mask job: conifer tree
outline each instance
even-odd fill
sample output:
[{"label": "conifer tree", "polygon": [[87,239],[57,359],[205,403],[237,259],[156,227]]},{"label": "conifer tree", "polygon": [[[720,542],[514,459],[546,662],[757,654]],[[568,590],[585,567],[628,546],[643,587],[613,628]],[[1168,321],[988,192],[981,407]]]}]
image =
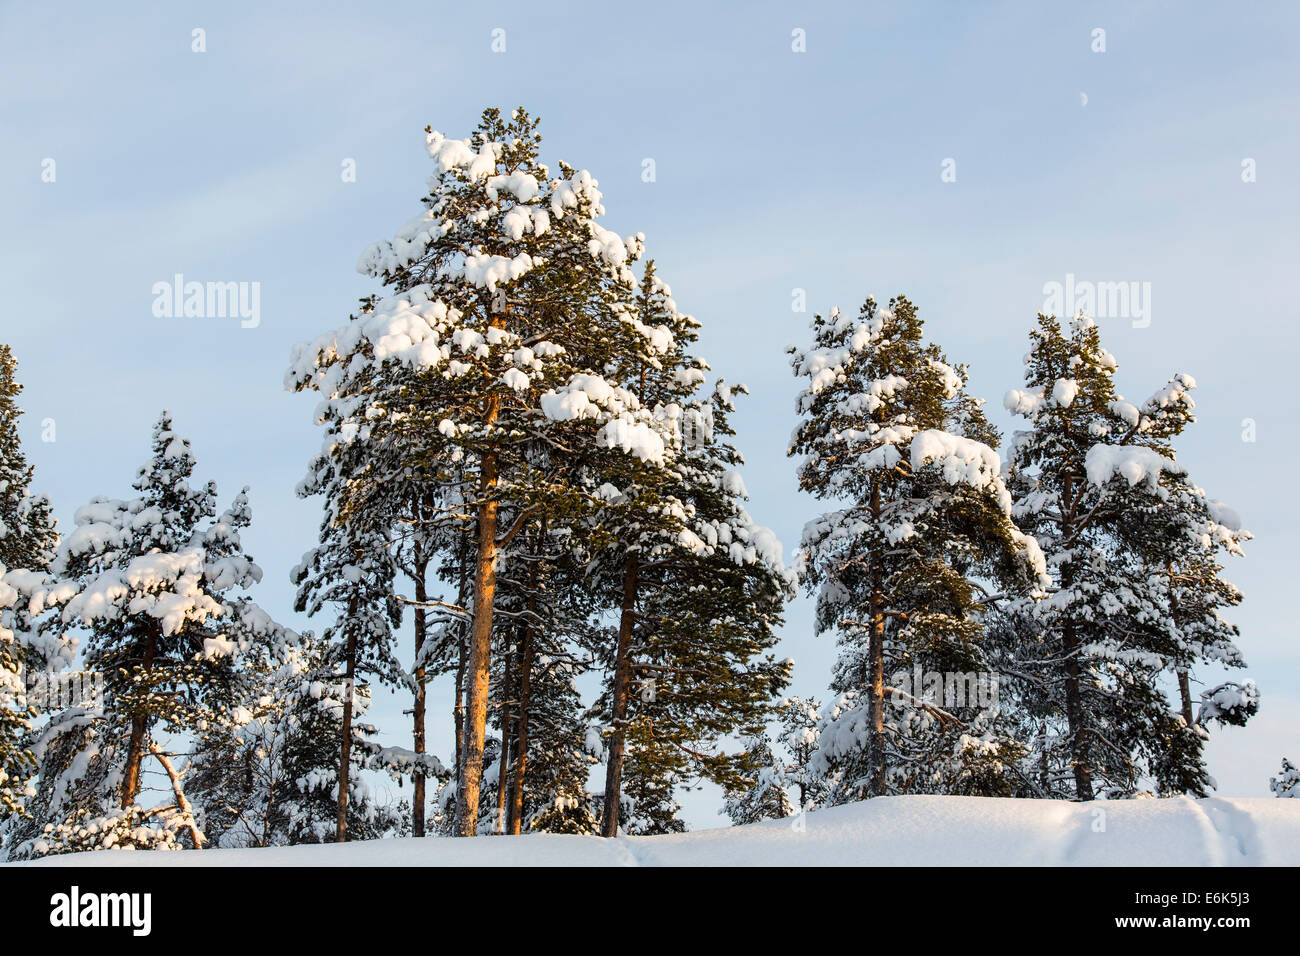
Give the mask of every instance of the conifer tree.
[{"label": "conifer tree", "polygon": [[[184,770],[174,763],[178,754],[169,743],[227,716],[238,693],[238,659],[251,648],[282,642],[285,632],[248,598],[247,590],[261,578],[261,571],[242,548],[239,532],[252,520],[245,492],[240,492],[228,510],[217,516],[215,485],[190,486],[195,463],[187,441],[176,434],[165,411],[154,428],[151,461],[139,471],[133,486],[139,495],[122,501],[98,496],[75,513],[76,530],[60,543],[49,580],[27,588],[28,606],[41,612],[36,625],[51,646],[58,642],[71,649],[83,637],[85,668],[103,676],[102,706],[70,707],[53,716],[33,743],[40,767],[33,825],[20,852],[35,854],[107,846],[201,846],[204,840],[183,787]],[[162,769],[168,801],[145,805],[142,771],[147,760]]]},{"label": "conifer tree", "polygon": [[403,676],[394,654],[392,629],[401,623],[401,606],[394,595],[395,560],[390,545],[388,515],[365,508],[350,508],[349,483],[350,459],[365,449],[355,443],[317,456],[298,492],[302,496],[320,495],[325,506],[318,546],[308,551],[291,573],[291,580],[299,586],[294,609],[314,616],[330,605],[336,617],[321,637],[332,648],[326,655],[326,667],[337,666],[342,680],[342,708],[339,719],[335,796],[336,804],[334,839],[338,842],[349,840],[349,800],[353,791],[352,771],[357,758],[355,721],[363,700],[362,689],[370,678],[395,686]]},{"label": "conifer tree", "polygon": [[22,411],[15,402],[23,387],[15,379],[16,362],[8,345],[0,344],[0,564],[10,570],[43,571],[48,567],[57,543],[57,534],[49,500],[46,496],[33,494],[29,488],[34,470],[23,454],[17,427]]},{"label": "conifer tree", "polygon": [[778,708],[780,730],[775,740],[782,756],[776,766],[782,785],[795,801],[796,810],[806,812],[820,805],[827,795],[824,781],[812,769],[813,757],[817,750],[822,724],[820,713],[821,704],[815,699],[806,699],[792,696],[782,701]]},{"label": "conifer tree", "polygon": [[1300,769],[1284,757],[1278,776],[1270,779],[1270,789],[1277,798],[1300,798]]},{"label": "conifer tree", "polygon": [[498,779],[498,808],[505,810],[497,822],[507,833],[518,834],[527,830],[574,833],[595,832],[593,801],[586,788],[589,769],[596,759],[591,750],[577,683],[592,667],[593,619],[599,610],[585,579],[585,552],[570,528],[557,529],[545,518],[517,537],[501,569],[498,608],[504,622],[501,677],[493,680],[505,702],[495,711],[503,743],[506,774]]},{"label": "conifer tree", "polygon": [[[1139,407],[1117,395],[1113,380],[1118,364],[1102,345],[1096,323],[1080,314],[1065,330],[1055,317],[1039,316],[1026,360],[1026,388],[1007,393],[1006,408],[1028,419],[1030,429],[1016,434],[1011,452],[1017,523],[1041,542],[1054,581],[1049,597],[1038,603],[1007,610],[1023,619],[1007,628],[1024,639],[1016,652],[1016,695],[1036,716],[1040,729],[1033,758],[1038,794],[1093,799],[1100,789],[1115,797],[1134,794],[1144,773],[1159,777],[1163,789],[1199,792],[1208,783],[1199,760],[1199,745],[1172,714],[1157,679],[1162,671],[1187,667],[1196,652],[1198,628],[1190,627],[1181,636],[1167,569],[1171,560],[1183,565],[1187,551],[1171,552],[1170,542],[1187,534],[1188,514],[1176,508],[1184,468],[1174,460],[1170,442],[1192,419],[1191,378],[1179,374]],[[1212,607],[1222,598],[1205,595]]]},{"label": "conifer tree", "polygon": [[[17,584],[31,583],[48,569],[58,539],[48,498],[30,493],[33,470],[23,455],[17,427],[22,413],[15,400],[23,388],[15,379],[16,364],[9,346],[0,344],[0,820],[19,811],[35,769],[35,759],[24,742],[36,713],[27,695],[26,609]],[[14,583],[5,583],[8,575]]]},{"label": "conifer tree", "polygon": [[29,780],[35,775],[36,761],[26,743],[36,711],[28,702],[23,650],[17,639],[16,629],[21,629],[18,618],[22,611],[19,591],[5,580],[7,569],[0,563],[0,821],[22,811],[24,798],[28,795]]},{"label": "conifer tree", "polygon": [[566,468],[537,453],[539,443],[554,449],[595,444],[654,461],[662,460],[663,439],[634,396],[604,380],[602,368],[634,332],[609,308],[611,285],[631,283],[629,263],[640,254],[640,239],[621,239],[595,222],[603,211],[595,179],[564,164],[555,179],[539,161],[536,122],[520,109],[507,118],[489,109],[471,139],[451,140],[429,130],[426,144],[436,167],[424,213],[387,242],[375,243],[363,255],[358,268],[390,285],[395,293],[343,329],[296,350],[288,383],[321,390],[339,441],[381,442],[392,448],[415,447],[416,455],[384,457],[433,482],[459,464],[469,480],[470,498],[438,517],[474,531],[469,594],[473,603],[464,678],[464,719],[459,746],[457,832],[476,833],[482,780],[498,555],[541,511],[560,515],[580,506],[584,496],[565,485]]},{"label": "conifer tree", "polygon": [[744,461],[730,441],[734,395],[746,390],[718,381],[711,395],[696,395],[709,364],[689,351],[697,339],[698,321],[681,312],[650,261],[635,298],[622,309],[626,321],[647,332],[643,348],[625,353],[614,372],[658,418],[672,425],[669,442],[670,467],[654,470],[630,466],[594,468],[603,483],[597,492],[606,502],[600,521],[609,544],[597,547],[594,578],[619,609],[619,625],[611,643],[606,703],[609,728],[601,833],[608,838],[617,835],[622,805],[622,763],[628,746],[636,748],[640,790],[665,791],[673,782],[697,775],[729,788],[739,783],[742,755],[725,753],[717,746],[727,735],[757,733],[789,675],[787,665],[764,654],[775,643],[784,601],[793,594],[793,578],[785,568],[775,535],[753,522],[743,503],[747,495],[738,468]]},{"label": "conifer tree", "polygon": [[753,768],[752,775],[744,781],[747,787],[727,792],[724,811],[734,825],[738,826],[769,819],[782,819],[798,812],[781,780],[780,763],[765,732],[746,739],[744,752],[747,764]]},{"label": "conifer tree", "polygon": [[[189,769],[187,789],[212,847],[260,847],[333,841],[337,834],[339,762],[347,686],[337,643],[328,643],[307,633],[256,659],[257,682],[246,682],[247,695],[228,722],[202,728]],[[375,728],[361,721],[369,702],[368,688],[358,687],[353,697],[352,756],[348,775],[347,830],[348,839],[372,839],[402,831],[404,823],[396,809],[377,805],[360,775],[382,750],[370,740]]]},{"label": "conifer tree", "polygon": [[[1162,577],[1175,646],[1168,665],[1177,683],[1178,711],[1167,716],[1162,749],[1153,751],[1152,762],[1159,792],[1205,796],[1214,785],[1205,766],[1203,750],[1212,725],[1243,725],[1258,709],[1258,693],[1253,681],[1227,681],[1201,691],[1199,708],[1194,709],[1191,688],[1198,666],[1205,665],[1233,669],[1245,667],[1245,660],[1235,641],[1240,632],[1220,612],[1241,603],[1242,593],[1223,577],[1222,557],[1243,554],[1242,545],[1253,536],[1241,528],[1240,517],[1223,503],[1212,500],[1184,474],[1171,471],[1161,477],[1161,492],[1166,496],[1151,525],[1159,532],[1145,535],[1158,543],[1149,562],[1151,572]],[[1182,387],[1189,389],[1195,386],[1189,376],[1182,376]]]},{"label": "conifer tree", "polygon": [[[937,346],[922,342],[922,324],[913,304],[901,296],[882,309],[869,298],[855,320],[838,312],[813,318],[813,347],[789,350],[795,376],[808,380],[796,403],[800,417],[788,453],[799,457],[799,487],[822,500],[845,503],[805,527],[801,560],[806,587],[817,596],[817,629],[839,632],[841,649],[832,687],[842,696],[830,709],[820,737],[817,771],[832,782],[832,800],[843,801],[909,790],[944,792],[969,779],[977,765],[1005,766],[1016,747],[995,725],[995,708],[976,701],[959,706],[885,683],[894,673],[986,674],[991,670],[984,617],[994,602],[983,581],[1022,591],[1045,579],[1041,552],[1013,523],[994,434],[977,401],[966,393],[966,369],[949,364]],[[990,792],[1003,792],[1004,783],[990,781]]]}]

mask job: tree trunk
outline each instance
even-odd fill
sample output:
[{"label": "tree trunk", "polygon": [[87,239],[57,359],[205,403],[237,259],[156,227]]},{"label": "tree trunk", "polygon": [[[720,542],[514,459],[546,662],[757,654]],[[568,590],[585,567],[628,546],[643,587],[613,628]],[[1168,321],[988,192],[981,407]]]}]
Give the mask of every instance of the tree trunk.
[{"label": "tree trunk", "polygon": [[[455,674],[455,692],[453,712],[455,758],[454,767],[455,772],[454,791],[458,796],[460,791],[463,745],[464,721],[464,691],[468,657],[468,634],[464,622],[458,621],[456,625],[457,649],[457,664]],[[459,553],[458,572],[459,579],[457,605],[463,609],[469,600],[467,569],[468,563],[466,544],[467,535],[463,533],[459,536],[458,549]]]},{"label": "tree trunk", "polygon": [[[1189,673],[1186,668],[1177,669],[1177,681],[1180,695],[1181,713],[1189,729],[1194,724],[1193,707],[1190,691]],[[1175,570],[1172,561],[1168,561],[1166,570],[1170,583],[1170,602],[1172,618],[1175,626],[1181,628],[1182,620],[1177,599],[1177,591],[1175,581]]]},{"label": "tree trunk", "polygon": [[1181,713],[1189,728],[1194,725],[1193,704],[1190,692],[1189,676],[1187,670],[1178,670],[1177,677],[1181,701]]},{"label": "tree trunk", "polygon": [[[416,665],[414,675],[416,684],[413,711],[413,746],[416,754],[424,755],[426,746],[426,731],[425,727],[427,695],[426,669],[420,661],[425,645],[427,635],[426,614],[424,604],[427,600],[427,589],[426,578],[428,558],[421,553],[415,557],[413,569],[415,576],[414,594],[417,603],[414,612],[414,620]],[[423,767],[417,766],[413,771],[412,833],[416,838],[425,836],[426,779]]]},{"label": "tree trunk", "polygon": [[[465,709],[460,782],[458,795],[456,833],[460,836],[476,836],[483,765],[483,755],[489,687],[493,604],[496,582],[498,503],[495,497],[498,479],[496,454],[488,452],[483,455],[481,464],[480,495],[477,518],[478,529],[474,584],[474,612],[471,630],[465,692]],[[498,400],[493,397],[487,424],[495,424]]]},{"label": "tree trunk", "polygon": [[347,627],[349,631],[346,647],[345,694],[342,720],[336,825],[336,842],[347,842],[347,815],[352,737],[353,699],[355,691],[355,665],[357,646],[355,627],[352,622],[356,614],[357,601],[355,597],[349,603]]},{"label": "tree trunk", "polygon": [[515,736],[510,781],[510,789],[507,810],[507,833],[514,835],[520,834],[522,823],[523,789],[527,765],[529,726],[529,712],[533,655],[533,626],[530,621],[525,628],[519,656],[518,679],[518,711],[515,720]]},{"label": "tree trunk", "polygon": [[869,646],[869,668],[870,672],[869,699],[870,745],[869,753],[870,791],[871,796],[883,796],[886,789],[886,763],[884,749],[883,715],[884,709],[883,652],[885,619],[882,610],[874,609]]},{"label": "tree trunk", "polygon": [[[871,630],[868,651],[868,689],[869,745],[869,796],[881,796],[885,794],[886,778],[883,720],[884,708],[884,668],[883,655],[885,620],[882,588],[883,570],[879,556],[872,556]],[[874,520],[878,523],[882,509],[879,479],[872,479],[871,506]]]},{"label": "tree trunk", "polygon": [[1089,746],[1085,716],[1083,711],[1079,661],[1081,646],[1072,627],[1066,627],[1063,634],[1063,644],[1066,676],[1065,687],[1067,720],[1070,730],[1070,747],[1077,800],[1090,802],[1094,797]]},{"label": "tree trunk", "polygon": [[[1079,658],[1083,648],[1072,624],[1065,624],[1062,634],[1065,663],[1065,698],[1067,723],[1070,731],[1070,751],[1076,790],[1076,798],[1080,801],[1091,801],[1094,797],[1090,751],[1086,714],[1083,703]],[[1067,517],[1073,510],[1072,489],[1074,484],[1068,474],[1065,478],[1061,507],[1061,532],[1063,541],[1069,541],[1074,530]],[[1073,586],[1073,572],[1070,564],[1067,560],[1062,567],[1061,589],[1068,590]]]},{"label": "tree trunk", "polygon": [[511,725],[511,703],[512,685],[511,664],[514,655],[507,649],[503,665],[503,679],[500,693],[502,698],[500,723],[501,729],[501,747],[498,760],[497,787],[495,796],[496,810],[493,828],[494,833],[504,835],[506,831],[506,802],[508,778],[507,771],[510,765]]},{"label": "tree trunk", "polygon": [[611,838],[617,836],[619,823],[622,772],[624,759],[629,688],[631,680],[631,645],[637,589],[638,562],[634,555],[627,557],[624,572],[623,596],[616,650],[614,681],[612,691],[612,725],[600,835]]},{"label": "tree trunk", "polygon": [[[121,796],[121,809],[128,810],[134,803],[139,793],[141,769],[145,749],[144,745],[148,721],[148,714],[143,704],[137,706],[131,717],[131,727],[123,776]],[[142,670],[146,675],[152,672],[157,646],[157,636],[151,627],[145,645],[142,662]]]}]

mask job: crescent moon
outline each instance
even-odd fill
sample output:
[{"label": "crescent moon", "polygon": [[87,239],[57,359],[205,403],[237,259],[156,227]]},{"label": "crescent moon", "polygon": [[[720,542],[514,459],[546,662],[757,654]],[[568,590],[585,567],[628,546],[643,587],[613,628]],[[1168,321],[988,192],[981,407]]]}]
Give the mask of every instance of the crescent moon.
[{"label": "crescent moon", "polygon": [[1081,106],[1087,107],[1086,106],[1088,102],[1088,97],[1086,93],[1080,92]]}]

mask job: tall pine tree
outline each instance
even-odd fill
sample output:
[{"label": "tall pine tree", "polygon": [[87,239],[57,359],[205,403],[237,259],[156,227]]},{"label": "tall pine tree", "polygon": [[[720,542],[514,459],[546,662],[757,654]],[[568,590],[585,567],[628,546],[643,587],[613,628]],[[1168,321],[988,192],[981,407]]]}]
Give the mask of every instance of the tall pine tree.
[{"label": "tall pine tree", "polygon": [[820,736],[818,771],[831,783],[831,799],[840,802],[894,792],[952,790],[980,780],[975,792],[1003,793],[1007,786],[996,771],[1011,762],[1016,747],[996,726],[996,701],[940,699],[886,682],[896,674],[987,675],[992,671],[985,618],[996,597],[987,582],[1026,592],[1046,579],[1038,546],[1014,526],[994,434],[977,400],[967,394],[965,368],[950,364],[936,345],[923,343],[922,323],[912,303],[899,296],[882,309],[869,298],[855,319],[834,311],[814,318],[812,348],[791,350],[791,367],[806,383],[796,402],[800,417],[788,453],[799,458],[798,474],[801,490],[840,506],[808,524],[804,531],[802,561],[807,588],[817,595],[817,629],[838,632],[841,649],[832,686],[841,696]]}]

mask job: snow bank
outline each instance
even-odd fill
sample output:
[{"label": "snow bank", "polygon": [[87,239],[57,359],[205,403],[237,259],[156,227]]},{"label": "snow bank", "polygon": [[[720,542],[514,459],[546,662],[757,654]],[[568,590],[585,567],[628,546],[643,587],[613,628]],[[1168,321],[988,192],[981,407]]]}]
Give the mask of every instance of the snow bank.
[{"label": "snow bank", "polygon": [[271,849],[164,852],[105,851],[65,855],[23,865],[75,866],[154,865],[202,865],[240,867],[260,865],[355,866],[587,865],[592,866],[685,865],[1112,865],[1173,866],[1300,865],[1300,801],[1263,798],[1155,799],[1081,804],[1058,801],[932,796],[884,797],[779,821],[676,835],[616,839],[554,835],[465,840],[448,838],[404,839]]}]

